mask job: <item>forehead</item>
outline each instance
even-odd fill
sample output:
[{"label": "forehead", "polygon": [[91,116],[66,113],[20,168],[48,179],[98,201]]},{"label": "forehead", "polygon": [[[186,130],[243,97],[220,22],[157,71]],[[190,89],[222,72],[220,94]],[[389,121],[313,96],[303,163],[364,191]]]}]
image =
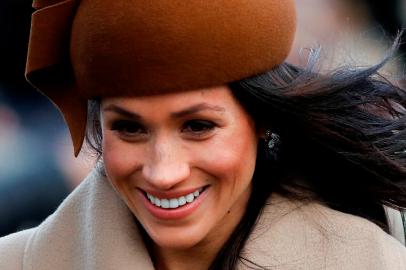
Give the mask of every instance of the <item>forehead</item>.
[{"label": "forehead", "polygon": [[101,101],[102,109],[110,105],[120,106],[129,109],[135,109],[140,112],[153,110],[164,111],[165,109],[176,110],[199,104],[206,104],[214,106],[219,106],[227,108],[236,107],[238,103],[228,86],[218,86],[215,87],[178,92],[158,95],[130,97],[113,97],[103,98]]}]

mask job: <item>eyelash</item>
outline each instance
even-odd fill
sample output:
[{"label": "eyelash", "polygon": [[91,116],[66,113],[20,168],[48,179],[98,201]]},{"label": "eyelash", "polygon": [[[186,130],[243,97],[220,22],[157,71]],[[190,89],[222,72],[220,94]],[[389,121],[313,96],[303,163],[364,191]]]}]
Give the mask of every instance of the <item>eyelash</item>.
[{"label": "eyelash", "polygon": [[111,126],[111,130],[116,131],[120,134],[126,136],[133,136],[136,134],[140,135],[148,132],[138,123],[134,121],[126,120],[118,120],[113,122]]},{"label": "eyelash", "polygon": [[[195,119],[197,120],[192,120],[185,122],[185,123],[182,127],[182,131],[185,131],[189,133],[193,133],[195,135],[202,136],[208,133],[216,128],[217,126],[214,122],[205,120],[199,120]],[[193,130],[193,126],[194,124],[194,128],[198,127],[198,130]]]},{"label": "eyelash", "polygon": [[[185,122],[181,127],[181,131],[186,133],[189,136],[196,137],[200,138],[208,134],[215,129],[218,125],[211,121],[205,120],[196,119],[190,120]],[[121,135],[119,136],[128,137],[136,137],[141,136],[149,132],[140,124],[135,121],[127,120],[116,120],[111,125],[111,130],[116,131]]]}]

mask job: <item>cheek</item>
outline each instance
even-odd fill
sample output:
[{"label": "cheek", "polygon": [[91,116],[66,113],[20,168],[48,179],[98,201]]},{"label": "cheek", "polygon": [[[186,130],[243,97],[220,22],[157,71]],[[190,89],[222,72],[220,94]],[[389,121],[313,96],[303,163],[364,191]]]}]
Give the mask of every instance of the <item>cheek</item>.
[{"label": "cheek", "polygon": [[139,156],[139,153],[134,153],[135,149],[130,147],[125,143],[121,141],[108,131],[103,137],[103,160],[106,172],[106,173],[111,181],[116,182],[130,175],[132,171],[136,170],[137,166],[137,159],[133,158]]},{"label": "cheek", "polygon": [[250,131],[245,130],[241,132],[236,132],[217,139],[211,145],[204,149],[204,155],[201,156],[205,159],[201,163],[206,166],[206,170],[218,179],[225,181],[230,181],[233,187],[236,184],[246,185],[251,182],[252,176],[254,171],[257,152],[257,137]]}]

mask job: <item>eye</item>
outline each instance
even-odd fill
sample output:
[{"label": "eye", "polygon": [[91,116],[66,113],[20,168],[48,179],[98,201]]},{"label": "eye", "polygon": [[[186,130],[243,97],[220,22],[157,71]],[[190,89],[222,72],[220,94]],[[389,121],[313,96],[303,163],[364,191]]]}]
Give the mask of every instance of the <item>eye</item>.
[{"label": "eye", "polygon": [[208,133],[215,129],[217,126],[216,124],[210,121],[204,120],[192,120],[188,121],[183,125],[182,130],[183,132],[190,133],[196,135],[203,135]]},{"label": "eye", "polygon": [[111,125],[111,130],[118,132],[120,136],[130,137],[139,136],[144,134],[147,133],[147,132],[144,127],[140,124],[134,121],[126,120],[116,120],[118,121],[114,121]]}]

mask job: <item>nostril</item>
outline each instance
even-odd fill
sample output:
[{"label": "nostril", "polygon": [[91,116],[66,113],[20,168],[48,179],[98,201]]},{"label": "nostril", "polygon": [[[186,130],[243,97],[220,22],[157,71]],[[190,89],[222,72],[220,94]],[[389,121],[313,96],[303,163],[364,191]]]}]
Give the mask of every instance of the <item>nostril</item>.
[{"label": "nostril", "polygon": [[188,164],[182,164],[176,163],[178,164],[170,163],[165,164],[163,163],[159,163],[151,165],[144,166],[142,171],[144,179],[154,186],[160,189],[164,190],[169,189],[180,182],[184,181],[184,180],[188,179],[190,172]]}]

